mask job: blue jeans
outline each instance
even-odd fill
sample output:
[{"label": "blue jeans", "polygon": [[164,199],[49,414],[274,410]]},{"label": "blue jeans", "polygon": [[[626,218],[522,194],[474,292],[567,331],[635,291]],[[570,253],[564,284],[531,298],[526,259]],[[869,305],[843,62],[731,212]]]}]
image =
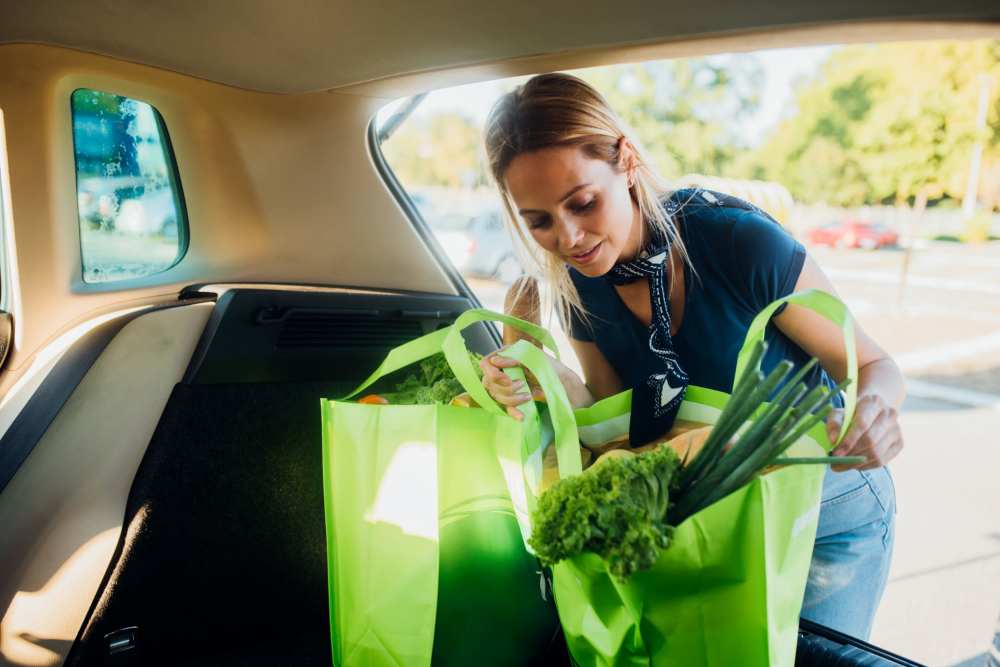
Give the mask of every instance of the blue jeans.
[{"label": "blue jeans", "polygon": [[873,620],[887,580],[893,545],[896,506],[894,485],[887,467],[868,471],[849,470],[838,474],[828,470],[825,477],[816,539],[801,616],[866,641],[869,636]]}]

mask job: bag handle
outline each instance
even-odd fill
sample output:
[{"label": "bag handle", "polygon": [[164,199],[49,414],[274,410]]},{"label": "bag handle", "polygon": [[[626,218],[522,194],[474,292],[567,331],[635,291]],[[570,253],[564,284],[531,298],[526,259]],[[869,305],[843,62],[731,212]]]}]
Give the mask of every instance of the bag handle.
[{"label": "bag handle", "polygon": [[[578,431],[573,409],[563,385],[551,363],[543,351],[526,340],[520,340],[504,350],[503,356],[517,360],[525,368],[533,373],[544,393],[554,434],[554,438],[560,478],[565,478],[582,473]],[[524,415],[525,423],[534,423],[537,418],[537,407],[533,401],[529,401],[517,407]],[[521,373],[519,368],[504,370],[513,377]]]},{"label": "bag handle", "polygon": [[[544,352],[526,340],[519,340],[504,350],[504,355],[520,362],[521,366],[503,369],[508,376],[516,380],[523,380],[526,369],[534,374],[547,398],[547,415],[543,415],[538,405],[533,400],[518,406],[523,414],[521,437],[517,442],[502,438],[496,441],[498,460],[503,471],[525,548],[530,553],[534,553],[530,545],[532,530],[532,516],[540,496],[544,472],[544,454],[551,437],[554,445],[560,477],[569,477],[582,472],[576,424],[571,405],[561,381]],[[514,421],[505,415],[500,419]]]},{"label": "bag handle", "polygon": [[844,418],[834,446],[841,441],[849,428],[855,412],[857,401],[857,387],[858,373],[854,321],[846,305],[831,294],[817,289],[807,289],[776,300],[763,309],[753,320],[746,335],[745,341],[737,359],[734,383],[742,376],[750,360],[754,346],[764,339],[766,327],[777,309],[787,303],[806,307],[836,324],[841,329],[847,362],[847,378],[852,380],[845,390],[846,395]]},{"label": "bag handle", "polygon": [[554,340],[548,331],[539,326],[518,318],[485,309],[472,309],[461,314],[447,331],[441,346],[447,360],[458,381],[479,406],[495,414],[501,415],[506,414],[504,408],[497,404],[484,388],[471,359],[464,339],[461,334],[462,330],[471,324],[482,321],[497,321],[513,327],[525,333],[539,341],[559,359],[559,353]]},{"label": "bag handle", "polygon": [[[356,388],[341,400],[346,400],[356,396],[384,376],[443,351],[452,370],[464,388],[480,405],[487,406],[476,395],[475,387],[482,391],[482,385],[469,358],[461,330],[479,321],[498,321],[517,329],[540,341],[558,356],[558,352],[553,338],[546,330],[530,322],[484,309],[471,309],[462,313],[452,325],[417,338],[391,350],[379,366]],[[494,402],[494,412],[504,413]],[[445,349],[448,344],[453,349],[450,356]],[[456,353],[459,345],[462,354]],[[473,381],[468,380],[470,372]]]}]

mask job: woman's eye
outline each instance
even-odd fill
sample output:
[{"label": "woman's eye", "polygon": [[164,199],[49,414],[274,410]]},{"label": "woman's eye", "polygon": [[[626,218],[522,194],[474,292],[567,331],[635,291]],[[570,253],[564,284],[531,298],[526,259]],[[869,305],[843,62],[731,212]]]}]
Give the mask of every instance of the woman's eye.
[{"label": "woman's eye", "polygon": [[592,209],[596,206],[596,197],[584,203],[574,206],[573,208],[575,212],[584,212],[588,211]]},{"label": "woman's eye", "polygon": [[546,227],[549,223],[549,219],[546,215],[546,217],[540,217],[528,219],[527,223],[529,228],[533,230],[536,229],[542,229]]}]

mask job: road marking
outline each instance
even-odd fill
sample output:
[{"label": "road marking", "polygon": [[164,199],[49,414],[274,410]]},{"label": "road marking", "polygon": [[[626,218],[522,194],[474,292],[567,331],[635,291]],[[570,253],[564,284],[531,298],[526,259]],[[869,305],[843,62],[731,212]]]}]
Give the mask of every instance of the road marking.
[{"label": "road marking", "polygon": [[921,254],[914,256],[914,263],[919,263],[921,268],[930,267],[948,267],[960,264],[963,268],[976,267],[991,269],[996,269],[1000,264],[1000,255],[954,253],[945,255],[941,254],[930,256]]},{"label": "road marking", "polygon": [[[976,310],[971,310],[967,307],[951,306],[944,306],[936,304],[917,304],[911,305],[907,304],[900,307],[902,312],[907,315],[950,315],[963,320],[986,322],[1000,322],[1000,313],[983,312]],[[885,309],[880,309],[883,313]]]},{"label": "road marking", "polygon": [[969,565],[977,564],[1000,557],[1000,551],[993,553],[989,553],[942,565],[930,567],[900,575],[889,579],[889,583],[894,583],[931,574],[935,574],[943,571],[947,571],[963,567]]},{"label": "road marking", "polygon": [[954,361],[960,359],[982,355],[1000,349],[1000,331],[989,335],[970,339],[959,340],[940,346],[900,355],[894,357],[895,362],[906,373],[915,373],[943,363]]},{"label": "road marking", "polygon": [[[988,294],[1000,295],[1000,286],[965,280],[948,279],[916,274],[911,274],[906,277],[906,286]],[[880,271],[833,269],[824,269],[829,277],[890,285],[899,287],[901,280],[901,273],[897,271]]]},{"label": "road marking", "polygon": [[1000,412],[1000,396],[986,393],[935,384],[917,380],[906,378],[905,383],[908,394],[920,398],[941,400],[953,403],[979,408],[985,408]]}]

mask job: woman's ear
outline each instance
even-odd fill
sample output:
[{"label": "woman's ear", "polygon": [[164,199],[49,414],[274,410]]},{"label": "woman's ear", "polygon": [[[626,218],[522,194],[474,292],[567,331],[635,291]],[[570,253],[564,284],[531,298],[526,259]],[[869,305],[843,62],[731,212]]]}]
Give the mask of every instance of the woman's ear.
[{"label": "woman's ear", "polygon": [[619,163],[619,167],[625,172],[629,189],[633,186],[635,182],[636,170],[638,166],[638,158],[633,144],[625,136],[621,136],[618,143]]}]

